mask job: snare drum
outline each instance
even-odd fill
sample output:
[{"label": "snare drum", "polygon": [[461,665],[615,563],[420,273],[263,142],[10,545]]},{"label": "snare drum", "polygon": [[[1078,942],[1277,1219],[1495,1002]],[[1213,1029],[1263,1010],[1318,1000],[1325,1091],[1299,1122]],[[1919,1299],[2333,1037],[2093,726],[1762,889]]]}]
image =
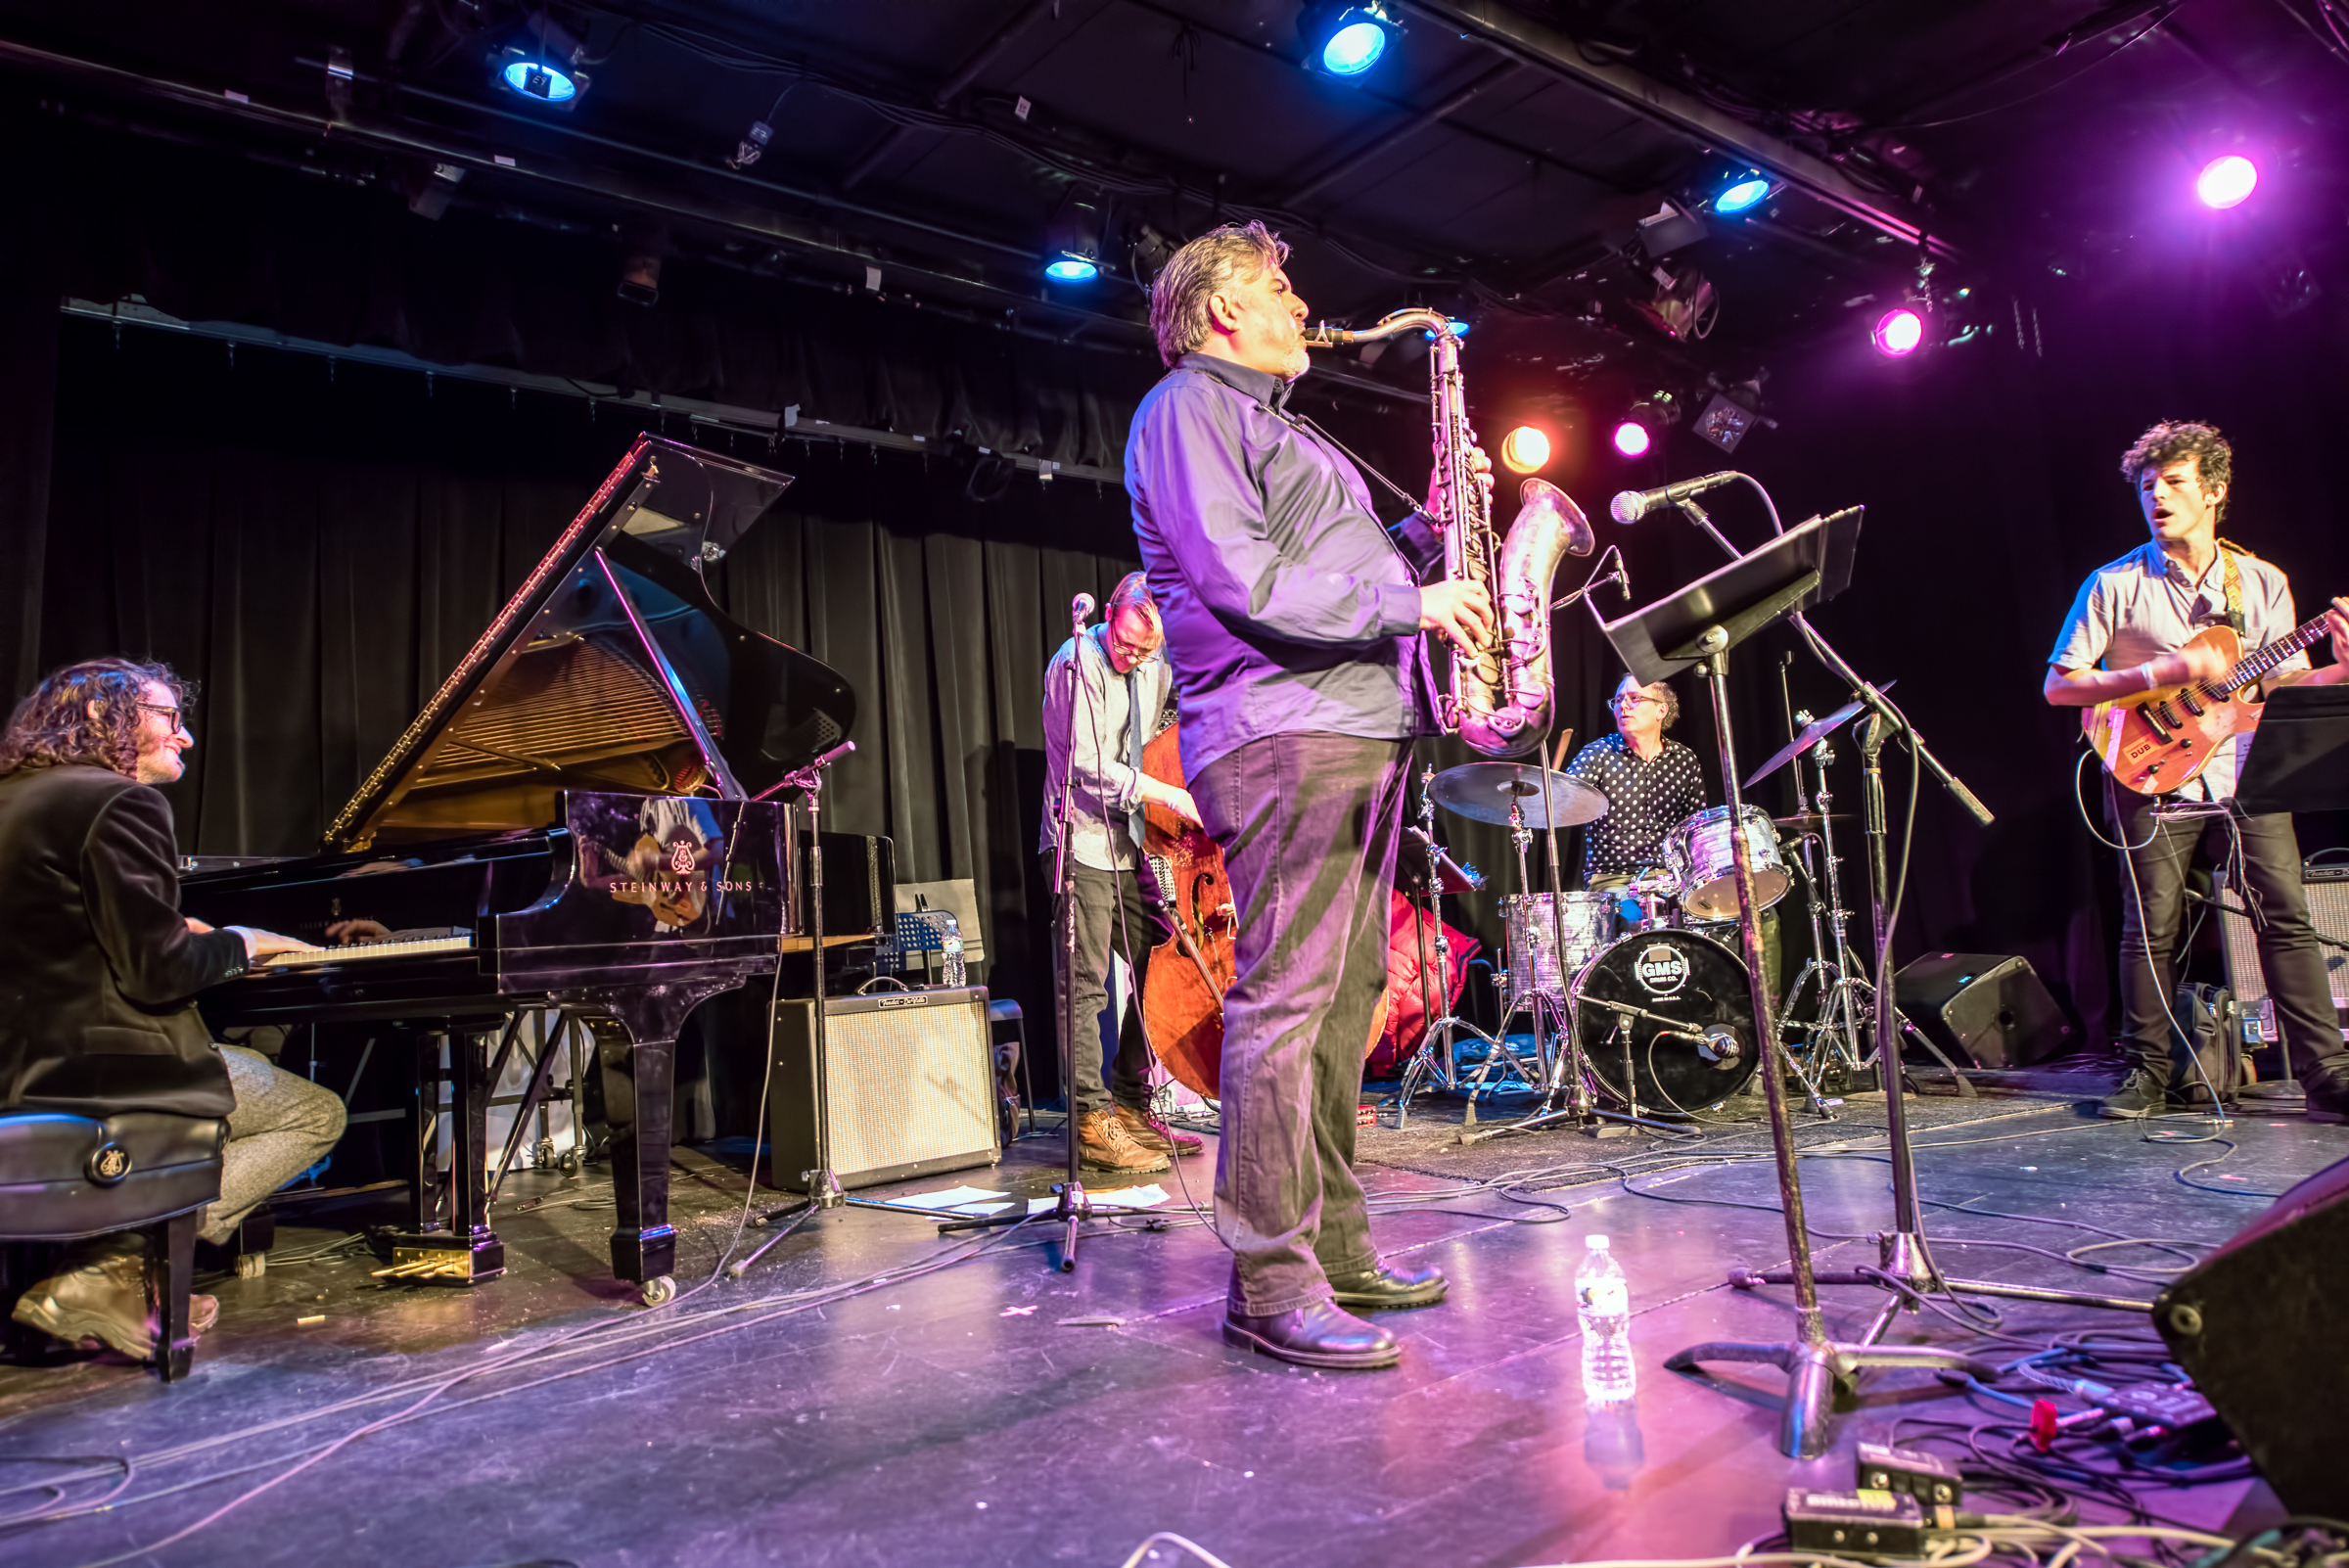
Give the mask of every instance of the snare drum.
[{"label": "snare drum", "polygon": [[[1509,991],[1513,999],[1541,995],[1562,1008],[1567,986],[1581,969],[1614,940],[1618,896],[1604,893],[1570,893],[1563,895],[1557,920],[1553,923],[1550,895],[1505,897],[1500,899],[1509,966]],[[1561,924],[1565,945],[1562,963],[1557,943]]]},{"label": "snare drum", "polygon": [[[1736,919],[1738,912],[1729,808],[1724,806],[1695,813],[1679,824],[1666,839],[1666,853],[1681,882],[1680,903],[1694,921]],[[1758,909],[1773,905],[1786,892],[1790,882],[1779,853],[1774,824],[1766,812],[1750,805],[1742,807],[1742,830],[1748,847]]]}]

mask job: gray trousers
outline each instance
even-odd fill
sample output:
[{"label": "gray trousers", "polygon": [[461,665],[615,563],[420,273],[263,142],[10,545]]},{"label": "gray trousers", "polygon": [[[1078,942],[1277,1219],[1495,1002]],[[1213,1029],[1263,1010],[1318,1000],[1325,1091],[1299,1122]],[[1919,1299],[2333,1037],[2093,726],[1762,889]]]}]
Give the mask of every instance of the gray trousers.
[{"label": "gray trousers", "polygon": [[220,1197],[210,1205],[198,1235],[212,1243],[225,1242],[251,1211],[332,1149],[345,1128],[345,1108],[338,1095],[296,1074],[281,1070],[257,1051],[223,1044],[219,1049],[230,1076],[236,1103],[228,1119],[229,1138],[224,1148]]},{"label": "gray trousers", "polygon": [[1329,1277],[1375,1265],[1363,1194],[1352,1169],[1362,1064],[1386,980],[1390,895],[1408,761],[1407,742],[1302,732],[1254,740],[1211,763],[1190,783],[1206,826],[1223,853],[1236,903],[1235,981],[1225,998],[1217,1195],[1218,1225],[1235,1255],[1230,1306],[1251,1315],[1270,1315],[1330,1299]]},{"label": "gray trousers", "polygon": [[[1060,1029],[1064,1018],[1072,1019],[1070,1105],[1076,1115],[1108,1108],[1113,1102],[1144,1110],[1149,1105],[1151,1053],[1138,1008],[1151,949],[1165,935],[1154,914],[1145,907],[1133,869],[1112,872],[1072,861],[1069,867],[1071,903],[1076,929],[1076,969],[1071,975],[1059,928],[1053,934],[1056,989],[1054,1028]],[[1107,1003],[1107,985],[1113,954],[1124,957],[1132,974],[1133,992],[1122,1016],[1114,1041],[1097,1022]],[[1108,1084],[1104,1084],[1104,1058],[1109,1060]]]}]

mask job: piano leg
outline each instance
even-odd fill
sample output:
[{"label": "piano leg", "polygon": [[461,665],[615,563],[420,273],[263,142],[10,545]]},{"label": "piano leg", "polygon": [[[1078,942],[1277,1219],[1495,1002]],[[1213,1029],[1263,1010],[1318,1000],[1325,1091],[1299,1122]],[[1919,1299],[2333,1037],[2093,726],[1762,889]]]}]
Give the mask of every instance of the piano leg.
[{"label": "piano leg", "polygon": [[[452,1027],[445,1035],[426,1034],[419,1036],[420,1113],[431,1127],[438,1098],[438,1045],[445,1038],[448,1049],[449,1115],[448,1173],[443,1185],[421,1131],[417,1139],[417,1230],[393,1237],[392,1266],[374,1272],[380,1277],[437,1284],[473,1285],[500,1275],[504,1269],[502,1243],[487,1224],[485,1178],[487,1102],[494,1086],[488,1082],[490,1035],[483,1031]],[[429,1204],[424,1196],[439,1188],[444,1204]],[[508,1038],[519,1026],[519,1014],[505,1026]]]},{"label": "piano leg", "polygon": [[590,1012],[578,1015],[592,1037],[594,1060],[588,1079],[590,1114],[599,1113],[610,1133],[609,1149],[616,1206],[616,1224],[610,1241],[615,1276],[639,1284],[646,1305],[658,1306],[672,1296],[676,1239],[668,1219],[674,1039],[636,1038],[619,1018]]}]

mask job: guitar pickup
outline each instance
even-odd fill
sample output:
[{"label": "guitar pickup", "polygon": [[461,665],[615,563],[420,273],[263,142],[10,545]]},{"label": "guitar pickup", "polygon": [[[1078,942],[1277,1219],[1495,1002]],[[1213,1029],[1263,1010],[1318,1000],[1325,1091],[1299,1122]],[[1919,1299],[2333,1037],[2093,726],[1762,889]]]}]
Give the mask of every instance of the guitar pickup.
[{"label": "guitar pickup", "polygon": [[2159,720],[2173,730],[2182,729],[2186,722],[2169,706],[2166,700],[2148,707],[2158,712]]},{"label": "guitar pickup", "polygon": [[2166,728],[2162,715],[2155,705],[2148,704],[2137,710],[2158,744],[2167,746],[2172,738],[2171,730],[2178,723],[2173,717]]},{"label": "guitar pickup", "polygon": [[2177,698],[2178,703],[2190,715],[2196,717],[2203,716],[2208,711],[2196,701],[2190,691],[2181,691]]}]

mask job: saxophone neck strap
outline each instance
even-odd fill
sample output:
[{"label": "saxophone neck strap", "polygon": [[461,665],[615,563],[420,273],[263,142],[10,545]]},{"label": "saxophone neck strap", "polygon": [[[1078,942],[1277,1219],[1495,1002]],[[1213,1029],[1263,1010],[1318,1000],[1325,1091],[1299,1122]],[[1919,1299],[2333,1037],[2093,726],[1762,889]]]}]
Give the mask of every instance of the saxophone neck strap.
[{"label": "saxophone neck strap", "polygon": [[1325,444],[1352,462],[1359,471],[1374,480],[1401,500],[1410,510],[1405,518],[1386,528],[1388,532],[1396,533],[1407,523],[1411,514],[1422,518],[1432,527],[1441,527],[1441,521],[1427,512],[1423,502],[1415,499],[1372,465],[1361,458],[1307,415],[1267,404],[1267,410],[1284,423]]}]

